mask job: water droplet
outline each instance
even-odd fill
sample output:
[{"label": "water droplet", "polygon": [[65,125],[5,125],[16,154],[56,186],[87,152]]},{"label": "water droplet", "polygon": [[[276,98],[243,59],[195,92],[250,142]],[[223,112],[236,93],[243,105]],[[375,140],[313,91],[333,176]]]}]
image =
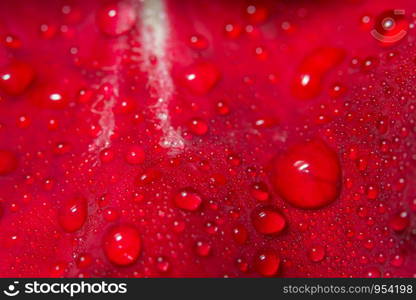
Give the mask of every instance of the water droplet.
[{"label": "water droplet", "polygon": [[227,179],[226,178],[223,174],[217,173],[212,175],[211,175],[209,179],[212,184],[217,187],[225,185],[227,183]]},{"label": "water droplet", "polygon": [[273,180],[273,184],[276,190],[281,197],[294,206],[306,209],[315,209],[331,204],[338,196],[340,191],[341,175],[341,166],[336,152],[330,148],[327,144],[320,140],[314,140],[310,142],[298,144],[291,148],[285,153],[278,155],[277,159],[273,162],[273,169],[274,173]]},{"label": "water droplet", "polygon": [[31,97],[34,104],[41,107],[51,109],[62,109],[66,107],[69,103],[69,99],[65,91],[57,85],[50,84],[52,85],[43,85],[36,88]]},{"label": "water droplet", "polygon": [[184,210],[189,211],[194,211],[198,210],[202,203],[202,199],[198,193],[192,189],[188,188],[185,188],[178,192],[174,197],[174,202],[177,207]]},{"label": "water droplet", "polygon": [[160,272],[165,273],[169,271],[170,267],[170,263],[163,257],[159,257],[156,259],[157,263],[157,268]]},{"label": "water droplet", "polygon": [[4,37],[3,41],[2,41],[5,46],[11,49],[17,49],[21,48],[22,44],[21,40],[17,37],[13,35],[9,34]]},{"label": "water droplet", "polygon": [[116,112],[122,114],[126,114],[134,112],[134,111],[136,107],[136,100],[130,97],[127,97],[123,99],[118,103],[117,104],[115,110]]},{"label": "water droplet", "polygon": [[48,129],[52,131],[53,130],[55,130],[59,128],[59,122],[55,119],[49,119],[47,125]]},{"label": "water droplet", "polygon": [[246,7],[245,13],[246,17],[246,18],[249,22],[253,24],[257,24],[262,23],[266,21],[269,15],[269,10],[267,7],[260,4],[251,4]]},{"label": "water droplet", "polygon": [[71,148],[69,144],[65,142],[59,142],[54,145],[53,152],[57,155],[61,155],[65,154],[69,152]]},{"label": "water droplet", "polygon": [[367,169],[368,163],[368,158],[366,157],[361,157],[357,159],[356,164],[359,171],[365,171]]},{"label": "water droplet", "polygon": [[262,182],[257,182],[259,183],[254,183],[251,187],[251,195],[257,200],[262,202],[268,200],[270,196],[267,186]]},{"label": "water droplet", "polygon": [[85,268],[91,265],[92,263],[92,256],[87,253],[83,253],[79,255],[76,261],[78,268]]},{"label": "water droplet", "polygon": [[178,233],[183,232],[184,228],[185,230],[186,224],[184,221],[180,220],[175,220],[173,223],[173,230]]},{"label": "water droplet", "polygon": [[364,59],[361,65],[361,69],[365,72],[369,71],[377,67],[377,66],[379,62],[377,58],[375,57],[368,57]]},{"label": "water droplet", "polygon": [[321,90],[322,81],[324,76],[344,59],[345,54],[343,50],[336,48],[328,47],[324,47],[316,50],[307,56],[301,64],[295,76],[292,86],[292,92],[294,96],[300,99],[308,99],[313,98],[319,94]]},{"label": "water droplet", "polygon": [[132,195],[132,201],[135,203],[139,203],[143,202],[143,201],[145,198],[146,197],[142,194],[137,192],[134,192]]},{"label": "water droplet", "polygon": [[188,125],[189,130],[195,135],[199,135],[200,136],[205,135],[208,131],[209,128],[207,123],[203,120],[198,118],[195,118],[190,121]]},{"label": "water droplet", "polygon": [[212,250],[210,245],[207,243],[200,241],[199,240],[196,244],[196,252],[198,256],[205,257],[210,255],[211,251]]},{"label": "water droplet", "polygon": [[159,170],[155,169],[151,168],[153,169],[148,169],[143,172],[137,179],[137,184],[140,185],[144,185],[152,183],[159,179],[161,177],[161,173]]},{"label": "water droplet", "polygon": [[378,194],[378,189],[376,187],[372,186],[368,186],[367,191],[367,198],[371,200],[373,200],[377,198]]},{"label": "water droplet", "polygon": [[208,48],[208,40],[203,36],[199,34],[193,34],[189,39],[189,44],[191,48],[198,50],[203,50],[207,48]]},{"label": "water droplet", "polygon": [[57,28],[58,29],[56,25],[52,24],[41,24],[39,28],[39,31],[41,38],[46,39],[51,39],[56,36],[57,31],[58,32]]},{"label": "water droplet", "polygon": [[77,197],[73,197],[66,201],[60,209],[58,216],[59,223],[63,229],[67,232],[74,232],[78,230],[82,227],[85,222],[87,218],[87,200],[83,197],[79,196]]},{"label": "water droplet", "polygon": [[252,214],[252,221],[253,225],[258,232],[264,234],[268,235],[273,234],[277,234],[281,233],[286,226],[286,221],[283,215],[277,211],[273,209],[257,209]]},{"label": "water droplet", "polygon": [[371,278],[380,278],[381,276],[381,271],[380,273],[379,269],[375,268],[373,268],[369,269],[366,273],[366,277]]},{"label": "water droplet", "polygon": [[224,26],[224,32],[226,36],[227,37],[231,39],[235,39],[241,36],[242,30],[242,29],[241,25],[233,23],[229,23]]},{"label": "water droplet", "polygon": [[205,230],[208,234],[213,235],[217,233],[219,228],[218,227],[214,222],[211,222],[209,221],[205,223]]},{"label": "water droplet", "polygon": [[376,127],[379,133],[381,134],[385,134],[387,132],[388,128],[388,121],[386,117],[379,119],[376,124]]},{"label": "water droplet", "polygon": [[143,149],[139,146],[130,146],[128,150],[125,155],[125,160],[130,164],[135,165],[143,163],[145,159],[145,154]]},{"label": "water droplet", "polygon": [[117,220],[119,218],[119,214],[118,210],[117,210],[113,208],[107,208],[103,211],[104,219],[110,222]]},{"label": "water droplet", "polygon": [[136,262],[141,252],[141,240],[140,235],[138,231],[135,227],[128,225],[116,225],[109,230],[104,237],[103,245],[104,251],[106,255],[110,262],[117,265],[121,266],[125,266],[130,265]]},{"label": "water droplet", "polygon": [[390,262],[392,266],[397,267],[401,267],[403,264],[405,259],[403,255],[399,254],[395,254],[397,255],[394,255]]},{"label": "water droplet", "polygon": [[249,264],[243,259],[239,258],[237,260],[236,258],[236,263],[238,268],[241,272],[245,272],[244,273],[248,271]]},{"label": "water droplet", "polygon": [[105,149],[103,149],[100,153],[100,158],[101,162],[106,163],[113,161],[115,154],[113,150],[109,148]]},{"label": "water droplet", "polygon": [[18,117],[17,123],[17,127],[20,128],[27,128],[31,125],[32,121],[30,117],[26,115],[22,115]]},{"label": "water droplet", "polygon": [[126,33],[133,27],[136,22],[136,11],[131,4],[124,2],[120,2],[116,3],[113,3],[105,6],[100,9],[97,15],[97,24],[101,31],[106,34],[112,36],[119,36]]},{"label": "water droplet", "polygon": [[47,191],[51,191],[54,187],[55,186],[55,182],[53,178],[46,178],[43,182],[43,189]]},{"label": "water droplet", "polygon": [[240,165],[241,164],[241,160],[239,156],[235,154],[230,154],[227,158],[229,163],[233,166],[236,167]]},{"label": "water droplet", "polygon": [[216,109],[218,113],[218,114],[222,115],[226,115],[230,113],[230,109],[228,105],[225,101],[218,101],[216,104]]},{"label": "water droplet", "polygon": [[311,248],[308,255],[309,259],[314,262],[319,262],[323,260],[325,256],[325,248],[322,246],[318,245]]},{"label": "water droplet", "polygon": [[280,259],[274,250],[270,249],[266,249],[261,251],[255,256],[254,263],[255,270],[262,275],[266,277],[270,277],[275,275],[278,273],[280,265],[281,260]]},{"label": "water droplet", "polygon": [[364,242],[364,246],[365,248],[370,250],[374,248],[375,244],[374,240],[370,238],[368,239]]},{"label": "water droplet", "polygon": [[51,277],[56,278],[58,278],[63,277],[66,271],[67,267],[66,263],[58,263],[54,265],[53,265],[51,269],[51,274],[50,272]]},{"label": "water droplet", "polygon": [[186,88],[192,93],[196,95],[202,95],[206,94],[213,89],[214,86],[216,85],[220,78],[220,73],[218,69],[214,64],[207,62],[199,62],[189,67],[182,73],[180,78],[182,85]]},{"label": "water droplet", "polygon": [[19,62],[14,62],[0,69],[0,88],[6,93],[10,95],[19,95],[23,93],[29,86],[33,80],[35,76],[34,71],[31,66],[25,63]]},{"label": "water droplet", "polygon": [[338,83],[337,83],[333,85],[332,85],[329,93],[332,98],[336,99],[343,95],[346,91],[347,90],[346,87]]},{"label": "water droplet", "polygon": [[87,103],[92,99],[94,95],[94,91],[90,89],[80,89],[78,93],[77,101],[80,103]]},{"label": "water droplet", "polygon": [[397,232],[401,232],[403,231],[409,226],[410,222],[409,217],[407,212],[402,212],[396,215],[391,218],[389,224],[392,229]]},{"label": "water droplet", "polygon": [[256,58],[263,61],[268,59],[269,55],[268,56],[268,51],[263,47],[261,46],[259,46],[254,49],[254,54]]},{"label": "water droplet", "polygon": [[242,225],[236,225],[232,230],[232,235],[235,242],[242,245],[243,244],[245,244],[248,238],[248,232],[246,228]]}]

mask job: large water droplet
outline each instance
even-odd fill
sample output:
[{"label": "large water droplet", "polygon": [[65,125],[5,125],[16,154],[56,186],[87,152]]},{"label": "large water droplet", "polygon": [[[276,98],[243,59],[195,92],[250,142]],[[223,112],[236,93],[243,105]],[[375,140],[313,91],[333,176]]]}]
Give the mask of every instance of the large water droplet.
[{"label": "large water droplet", "polygon": [[218,69],[214,64],[207,62],[199,62],[187,68],[182,74],[180,78],[182,85],[186,87],[191,93],[198,95],[203,95],[209,92],[216,85],[220,78],[220,73]]},{"label": "large water droplet", "polygon": [[1,89],[8,94],[13,95],[17,95],[22,94],[26,90],[33,80],[35,75],[34,71],[31,66],[25,63],[19,62],[13,62],[0,70],[0,89]]},{"label": "large water droplet", "polygon": [[125,266],[130,265],[136,262],[141,252],[141,240],[140,235],[138,231],[135,227],[128,225],[118,225],[113,227],[108,231],[104,237],[104,242],[103,244],[104,252],[111,263],[121,266]]},{"label": "large water droplet", "polygon": [[327,144],[320,140],[313,140],[313,141],[295,145],[286,152],[279,155],[273,163],[273,184],[276,190],[281,197],[294,206],[306,209],[313,209],[322,207],[327,205],[334,201],[338,196],[340,191],[341,175],[341,166],[336,152],[330,148]]}]

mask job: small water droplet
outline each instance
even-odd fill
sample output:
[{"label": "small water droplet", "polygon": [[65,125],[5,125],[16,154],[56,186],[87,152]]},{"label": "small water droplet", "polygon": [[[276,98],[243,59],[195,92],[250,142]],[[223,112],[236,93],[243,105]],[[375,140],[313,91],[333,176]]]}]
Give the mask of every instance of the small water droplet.
[{"label": "small water droplet", "polygon": [[63,229],[67,232],[74,232],[80,229],[84,224],[87,218],[88,211],[87,210],[87,201],[84,197],[78,196],[69,199],[64,203],[59,212],[58,219],[59,223]]},{"label": "small water droplet", "polygon": [[308,255],[309,259],[314,262],[319,262],[323,260],[325,256],[325,248],[322,246],[318,245],[311,248]]},{"label": "small water droplet", "polygon": [[262,182],[258,182],[253,184],[250,191],[252,196],[257,200],[262,202],[268,200],[270,196],[267,186]]},{"label": "small water droplet", "polygon": [[274,250],[270,249],[266,249],[259,252],[255,257],[254,262],[254,266],[257,272],[266,277],[270,277],[275,275],[279,272],[280,264],[281,260],[280,259]]},{"label": "small water droplet", "polygon": [[389,224],[392,229],[397,232],[403,232],[410,224],[410,222],[409,217],[407,212],[404,211],[396,215],[391,218]]},{"label": "small water droplet", "polygon": [[136,228],[130,225],[116,225],[109,230],[104,237],[103,244],[104,252],[111,263],[121,266],[125,266],[130,265],[136,262],[141,252],[142,244],[139,232]]},{"label": "small water droplet", "polygon": [[199,240],[196,244],[196,252],[198,256],[205,257],[210,255],[211,251],[212,250],[210,245],[207,243],[200,241]]},{"label": "small water droplet", "polygon": [[284,217],[281,213],[274,209],[268,209],[270,208],[262,209],[255,210],[252,214],[252,221],[253,225],[258,232],[266,235],[277,234],[281,233],[286,226],[286,221]]},{"label": "small water droplet", "polygon": [[214,64],[207,62],[199,62],[189,67],[181,74],[180,79],[182,85],[186,88],[192,93],[196,95],[202,95],[206,94],[211,91],[220,79],[220,73],[218,69]]},{"label": "small water droplet", "polygon": [[184,210],[189,211],[195,211],[199,209],[202,203],[202,199],[198,193],[192,189],[188,188],[187,188],[180,190],[174,197],[174,202],[177,207]]},{"label": "small water droplet", "polygon": [[206,134],[207,133],[209,128],[207,123],[203,120],[198,118],[195,118],[191,120],[188,125],[189,130],[195,135],[201,136]]},{"label": "small water droplet", "polygon": [[248,238],[248,232],[246,228],[242,225],[237,225],[232,229],[232,233],[234,241],[240,245],[245,244]]}]

